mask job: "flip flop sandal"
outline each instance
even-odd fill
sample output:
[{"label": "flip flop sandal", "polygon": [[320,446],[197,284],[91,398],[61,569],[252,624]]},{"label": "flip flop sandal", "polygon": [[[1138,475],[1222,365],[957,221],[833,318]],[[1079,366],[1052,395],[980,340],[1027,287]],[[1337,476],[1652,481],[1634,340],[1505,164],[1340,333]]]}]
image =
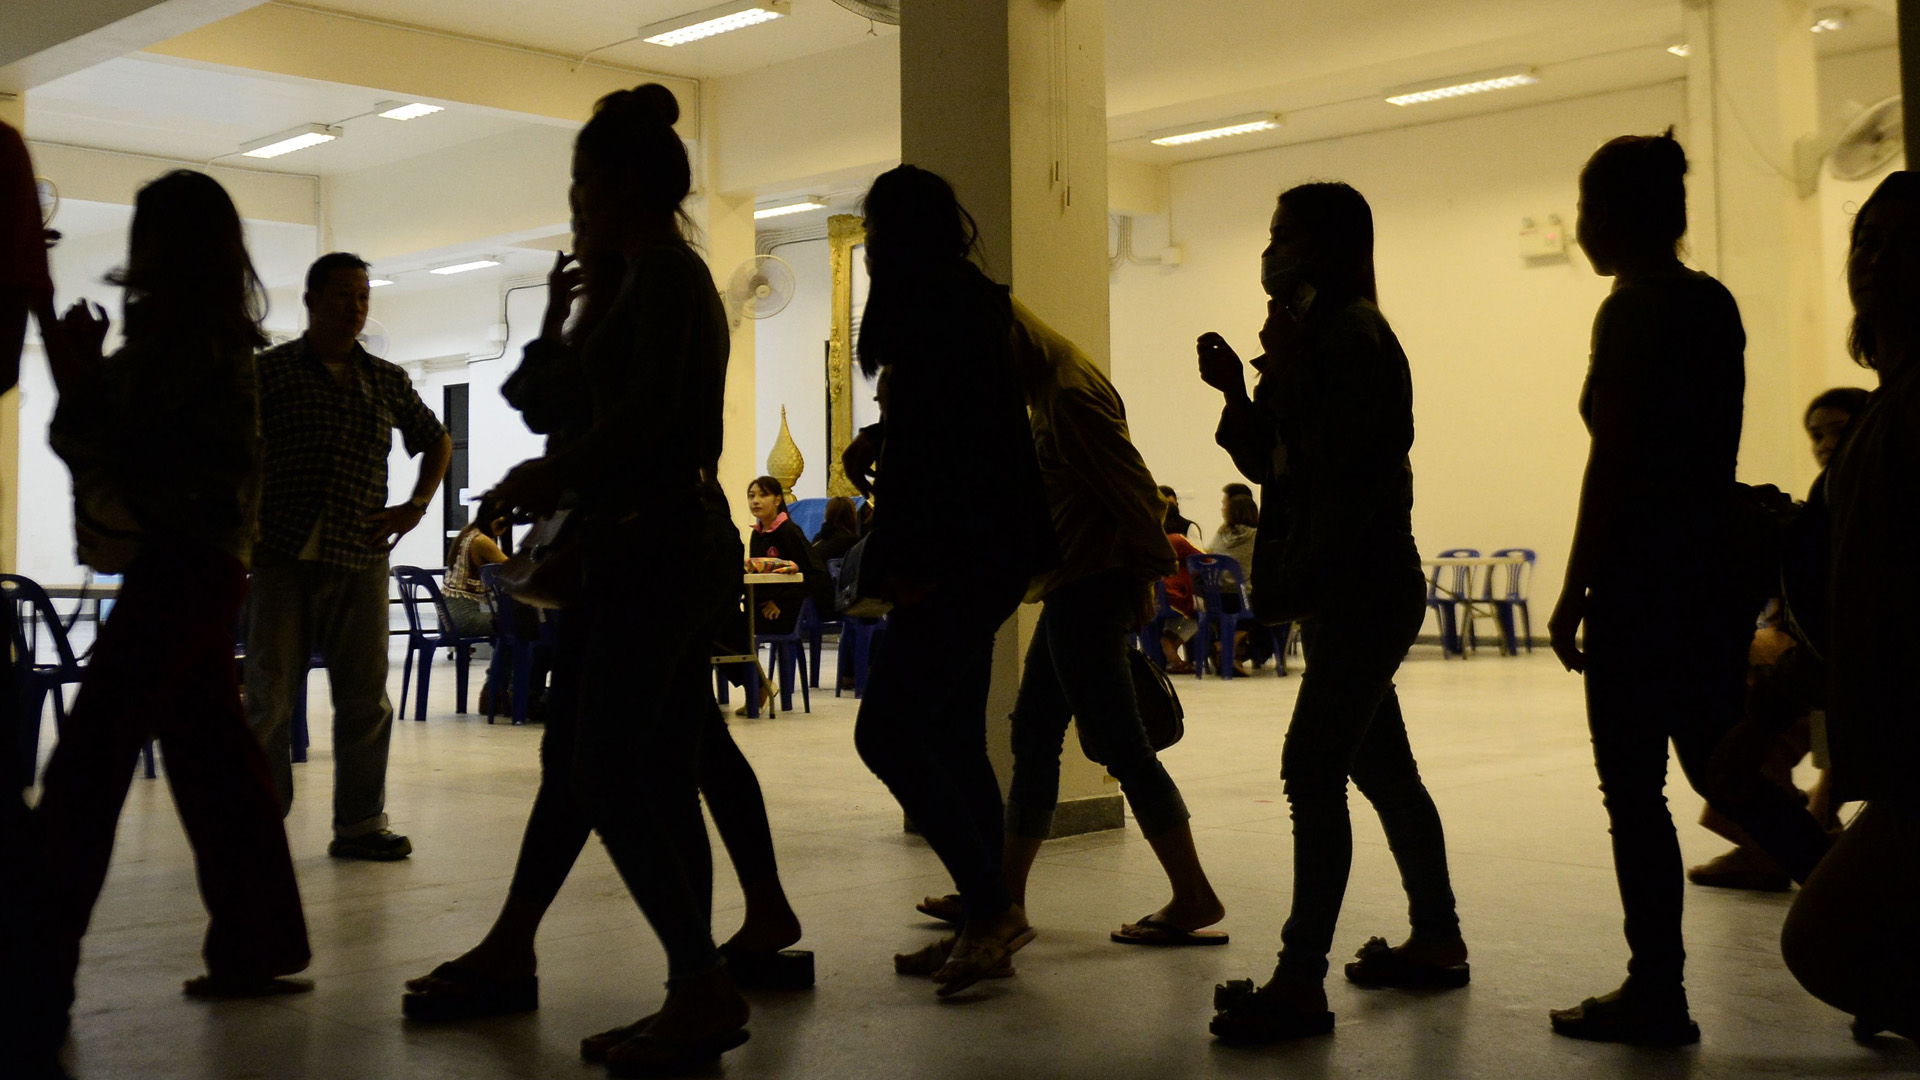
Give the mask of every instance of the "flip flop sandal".
[{"label": "flip flop sandal", "polygon": [[1240,1046],[1251,1046],[1328,1034],[1333,1032],[1335,1017],[1331,1011],[1305,1012],[1284,1003],[1276,996],[1261,994],[1251,989],[1251,980],[1236,980],[1216,988],[1216,1003],[1221,1002],[1224,991],[1228,1001],[1209,1022],[1209,1031],[1224,1044]]},{"label": "flip flop sandal", "polygon": [[1216,1012],[1228,1010],[1245,998],[1255,993],[1255,982],[1251,979],[1234,979],[1222,984],[1217,984],[1214,989],[1213,1006]]},{"label": "flip flop sandal", "polygon": [[736,987],[747,990],[804,990],[815,986],[814,953],[804,950],[744,950],[723,943],[718,950]]},{"label": "flip flop sandal", "polygon": [[915,906],[916,911],[936,920],[959,926],[965,919],[961,897],[955,893],[938,897],[928,896]]},{"label": "flip flop sandal", "polygon": [[1419,963],[1408,959],[1404,954],[1394,951],[1385,939],[1372,936],[1356,954],[1356,960],[1345,965],[1345,973],[1348,980],[1360,986],[1372,988],[1447,989],[1465,987],[1470,981],[1470,964],[1464,963],[1446,966]]},{"label": "flip flop sandal", "polygon": [[1655,1007],[1615,994],[1603,999],[1587,998],[1574,1008],[1549,1012],[1555,1034],[1590,1041],[1656,1046],[1673,1046],[1697,1043],[1700,1037],[1699,1029],[1683,1006],[1677,1010]]},{"label": "flip flop sandal", "polygon": [[402,996],[402,1013],[410,1019],[426,1022],[447,1022],[524,1013],[538,1009],[538,978],[532,974],[501,979],[484,975],[453,960],[437,965],[426,977],[408,981],[408,992]]},{"label": "flip flop sandal", "polygon": [[257,976],[241,977],[204,974],[185,980],[181,986],[184,996],[204,1000],[235,1000],[306,993],[315,989],[311,980],[271,976]]},{"label": "flip flop sandal", "polygon": [[[912,953],[896,954],[894,961],[896,974],[925,977],[932,975],[948,962],[956,937],[948,935]],[[1010,957],[986,974],[982,978],[1012,978],[1016,973]]]},{"label": "flip flop sandal", "polygon": [[582,1038],[580,1045],[580,1054],[583,1061],[594,1063],[603,1063],[610,1049],[639,1035],[656,1017],[657,1013],[642,1018],[630,1024],[614,1028]]},{"label": "flip flop sandal", "polygon": [[742,1027],[687,1041],[670,1039],[648,1032],[639,1033],[607,1050],[605,1061],[609,1074],[616,1077],[676,1076],[702,1069],[717,1062],[724,1053],[749,1041],[749,1032]]},{"label": "flip flop sandal", "polygon": [[932,976],[934,981],[940,984],[936,992],[940,998],[948,998],[972,986],[1002,966],[1010,964],[1012,955],[1037,937],[1037,930],[1028,925],[1009,939],[988,939],[984,942],[972,943],[968,952],[951,956],[946,964]]},{"label": "flip flop sandal", "polygon": [[1223,946],[1229,943],[1229,935],[1225,932],[1205,930],[1185,930],[1149,914],[1110,933],[1110,940],[1116,943],[1160,947],[1192,947]]}]

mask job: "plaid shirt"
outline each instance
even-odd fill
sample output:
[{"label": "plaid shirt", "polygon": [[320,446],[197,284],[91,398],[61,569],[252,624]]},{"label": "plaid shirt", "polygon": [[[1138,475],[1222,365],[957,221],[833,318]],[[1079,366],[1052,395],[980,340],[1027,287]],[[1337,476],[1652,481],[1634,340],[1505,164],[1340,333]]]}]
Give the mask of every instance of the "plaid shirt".
[{"label": "plaid shirt", "polygon": [[260,546],[291,558],[302,552],[323,514],[317,561],[347,569],[362,569],[386,558],[386,550],[372,542],[365,517],[387,506],[391,430],[399,429],[410,457],[420,455],[448,433],[421,399],[403,368],[355,348],[346,385],[337,381],[321,361],[309,355],[303,337],[260,354],[258,363],[261,428],[265,444],[265,475],[260,517]]}]

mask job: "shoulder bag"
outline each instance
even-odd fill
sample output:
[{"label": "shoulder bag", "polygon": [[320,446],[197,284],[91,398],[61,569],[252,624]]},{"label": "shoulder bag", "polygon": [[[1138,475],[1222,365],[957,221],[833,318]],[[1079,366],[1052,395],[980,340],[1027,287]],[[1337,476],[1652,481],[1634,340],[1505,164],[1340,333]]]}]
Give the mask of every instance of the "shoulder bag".
[{"label": "shoulder bag", "polygon": [[1164,750],[1179,742],[1184,734],[1184,710],[1169,677],[1138,648],[1130,644],[1128,648],[1128,664],[1139,712],[1151,746],[1156,752]]},{"label": "shoulder bag", "polygon": [[561,609],[577,601],[581,590],[581,558],[578,527],[573,525],[575,508],[567,506],[536,520],[514,555],[495,570],[495,581],[510,595],[522,603],[540,609]]}]

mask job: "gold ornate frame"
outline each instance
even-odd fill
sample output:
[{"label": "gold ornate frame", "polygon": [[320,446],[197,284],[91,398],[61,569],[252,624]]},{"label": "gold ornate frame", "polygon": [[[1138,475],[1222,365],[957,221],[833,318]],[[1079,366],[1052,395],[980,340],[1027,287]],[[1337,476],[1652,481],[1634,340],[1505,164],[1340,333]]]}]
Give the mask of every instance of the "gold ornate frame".
[{"label": "gold ornate frame", "polygon": [[844,472],[842,455],[855,434],[853,427],[852,377],[853,273],[852,261],[854,249],[865,242],[864,219],[859,215],[831,215],[827,221],[832,289],[831,325],[827,356],[828,425],[828,495],[852,497],[858,494]]}]

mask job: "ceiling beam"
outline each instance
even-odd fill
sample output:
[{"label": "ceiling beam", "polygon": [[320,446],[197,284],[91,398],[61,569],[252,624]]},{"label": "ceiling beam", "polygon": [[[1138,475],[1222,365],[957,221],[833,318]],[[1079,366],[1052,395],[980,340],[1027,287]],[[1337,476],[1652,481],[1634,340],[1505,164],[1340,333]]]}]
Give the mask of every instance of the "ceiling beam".
[{"label": "ceiling beam", "polygon": [[600,96],[645,81],[658,81],[672,90],[681,103],[680,133],[689,139],[699,133],[699,94],[696,80],[641,72],[531,49],[285,3],[269,3],[146,48],[149,53],[246,70],[386,90],[407,98],[456,103],[567,124],[584,123]]},{"label": "ceiling beam", "polygon": [[8,0],[0,40],[0,91],[23,91],[225,18],[258,4],[261,0]]}]

